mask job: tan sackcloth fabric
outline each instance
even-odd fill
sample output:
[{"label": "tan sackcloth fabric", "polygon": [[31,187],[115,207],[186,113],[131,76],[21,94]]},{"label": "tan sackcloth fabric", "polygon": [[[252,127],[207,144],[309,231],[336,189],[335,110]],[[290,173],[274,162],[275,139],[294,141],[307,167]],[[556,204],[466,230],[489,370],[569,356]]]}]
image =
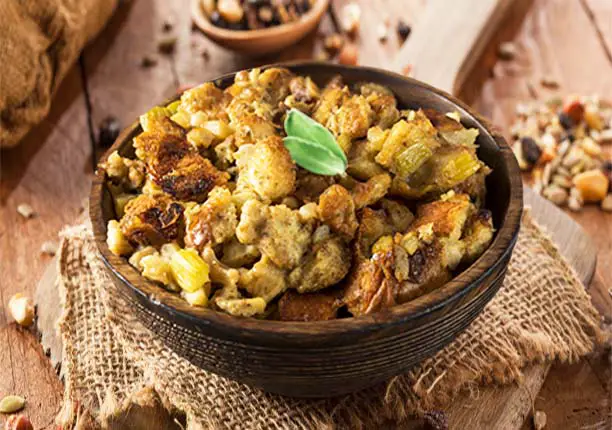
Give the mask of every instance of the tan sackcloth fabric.
[{"label": "tan sackcloth fabric", "polygon": [[65,230],[59,258],[60,292],[64,306],[60,327],[64,345],[65,396],[63,409],[56,420],[68,428],[85,428],[104,427],[133,407],[133,402],[141,404],[143,393],[154,401],[163,403],[168,410],[185,414],[188,429],[271,429],[374,428],[384,420],[401,420],[414,413],[433,408],[442,408],[461,390],[475,389],[480,383],[517,381],[521,379],[521,368],[534,361],[554,360],[573,361],[590,352],[601,335],[598,314],[573,270],[527,212],[523,220],[522,229],[501,290],[468,329],[446,348],[411,371],[384,384],[345,397],[323,400],[300,400],[265,393],[201,370],[173,353],[140,324],[117,296],[97,254],[89,226],[81,225]]},{"label": "tan sackcloth fabric", "polygon": [[84,45],[100,30],[111,15],[118,0],[0,0],[0,147],[10,147],[16,145],[32,126],[41,121],[48,113],[52,96],[66,73],[75,61]]}]

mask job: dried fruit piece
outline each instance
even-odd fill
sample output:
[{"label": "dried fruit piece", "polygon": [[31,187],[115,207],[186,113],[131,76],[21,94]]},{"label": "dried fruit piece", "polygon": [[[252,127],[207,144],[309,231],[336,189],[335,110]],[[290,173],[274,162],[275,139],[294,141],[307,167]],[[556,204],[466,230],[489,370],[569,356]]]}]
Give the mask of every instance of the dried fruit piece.
[{"label": "dried fruit piece", "polygon": [[563,205],[567,201],[568,197],[568,192],[564,189],[556,185],[551,185],[544,188],[543,193],[542,193],[544,197],[555,204],[559,206]]},{"label": "dried fruit piece", "polygon": [[572,119],[573,123],[577,124],[583,119],[584,111],[584,106],[578,99],[574,99],[566,103],[563,108],[563,112]]},{"label": "dried fruit piece", "polygon": [[8,414],[16,412],[24,408],[25,404],[25,400],[23,397],[15,395],[8,395],[0,400],[0,412],[3,413]]},{"label": "dried fruit piece", "polygon": [[4,430],[34,430],[29,418],[23,415],[14,415],[9,417],[5,424]]},{"label": "dried fruit piece", "polygon": [[9,310],[12,316],[19,325],[26,327],[32,324],[35,314],[34,304],[30,298],[21,293],[17,293],[9,299],[8,306]]},{"label": "dried fruit piece", "polygon": [[599,202],[605,198],[608,190],[609,180],[600,169],[594,169],[578,174],[572,179],[575,186],[580,192],[585,202]]}]

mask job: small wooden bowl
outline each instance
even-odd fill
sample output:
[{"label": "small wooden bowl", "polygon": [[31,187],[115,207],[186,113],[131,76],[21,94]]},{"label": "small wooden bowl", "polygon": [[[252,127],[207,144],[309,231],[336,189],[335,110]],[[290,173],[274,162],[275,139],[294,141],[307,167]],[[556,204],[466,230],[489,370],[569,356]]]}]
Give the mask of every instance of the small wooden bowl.
[{"label": "small wooden bowl", "polygon": [[[413,79],[379,69],[307,62],[278,65],[299,74],[311,76],[320,86],[339,73],[348,84],[369,81],[387,86],[394,92],[401,106],[409,108],[432,108],[443,112],[458,111],[464,124],[480,130],[478,155],[494,170],[488,177],[486,206],[492,210],[496,233],[491,245],[476,262],[442,287],[413,301],[376,313],[360,317],[308,323],[271,321],[235,317],[208,309],[190,307],[182,298],[146,280],[123,259],[110,253],[106,243],[106,223],[115,217],[111,195],[106,186],[104,172],[99,168],[94,179],[90,199],[90,214],[97,245],[114,281],[114,294],[119,294],[129,301],[140,320],[163,340],[171,349],[202,368],[264,390],[293,396],[312,397],[332,396],[354,391],[379,383],[404,372],[444,347],[472,322],[501,286],[518,234],[523,203],[520,172],[512,151],[502,137],[491,129],[486,122],[461,102],[441,91]],[[142,131],[136,122],[121,134],[108,153],[117,150],[124,156],[133,157],[132,138]],[[233,73],[213,81],[224,88],[233,82]]]},{"label": "small wooden bowl", "polygon": [[219,45],[231,50],[254,57],[277,52],[292,45],[310,33],[318,24],[328,7],[330,0],[317,0],[312,8],[297,21],[286,24],[255,30],[232,30],[220,28],[212,24],[200,5],[200,0],[191,0],[191,12],[193,21],[204,34]]}]

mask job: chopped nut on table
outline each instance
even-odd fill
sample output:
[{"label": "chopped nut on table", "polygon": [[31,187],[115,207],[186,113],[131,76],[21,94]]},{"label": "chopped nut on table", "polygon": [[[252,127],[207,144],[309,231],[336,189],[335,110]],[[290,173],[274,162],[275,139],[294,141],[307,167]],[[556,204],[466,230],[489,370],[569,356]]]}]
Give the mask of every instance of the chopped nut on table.
[{"label": "chopped nut on table", "polygon": [[516,45],[512,42],[504,42],[499,45],[497,53],[498,57],[502,60],[509,61],[515,58],[517,52]]},{"label": "chopped nut on table", "polygon": [[565,99],[554,98],[544,102],[521,103],[516,106],[517,119],[511,130],[514,141],[513,151],[522,170],[530,173],[529,182],[535,191],[559,206],[566,204],[571,211],[580,211],[585,203],[601,203],[602,210],[605,206],[602,201],[608,194],[612,177],[612,162],[609,151],[605,147],[608,142],[612,142],[612,104],[601,100],[597,97],[580,97],[572,96]]},{"label": "chopped nut on table", "polygon": [[17,293],[9,299],[8,307],[11,314],[15,321],[20,325],[26,327],[32,324],[35,314],[35,310],[34,305],[31,299],[21,293]]},{"label": "chopped nut on table", "polygon": [[23,217],[27,219],[34,217],[36,214],[34,210],[29,204],[24,203],[17,205],[17,212]]},{"label": "chopped nut on table", "polygon": [[10,414],[18,411],[24,408],[25,404],[25,400],[23,397],[15,395],[8,395],[0,400],[0,413]]}]

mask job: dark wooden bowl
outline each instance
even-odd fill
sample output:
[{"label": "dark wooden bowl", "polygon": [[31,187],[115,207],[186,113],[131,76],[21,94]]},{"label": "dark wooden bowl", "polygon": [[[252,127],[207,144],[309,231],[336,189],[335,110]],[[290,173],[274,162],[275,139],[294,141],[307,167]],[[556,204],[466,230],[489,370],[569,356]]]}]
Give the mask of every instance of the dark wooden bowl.
[{"label": "dark wooden bowl", "polygon": [[[370,81],[385,85],[393,91],[403,107],[436,109],[445,112],[458,110],[464,124],[480,130],[478,155],[494,170],[487,179],[488,192],[486,206],[492,210],[496,233],[491,245],[475,263],[439,289],[412,301],[378,313],[359,317],[311,323],[270,321],[235,317],[208,309],[190,307],[183,299],[146,280],[123,259],[110,253],[106,244],[106,224],[115,214],[103,171],[99,168],[93,182],[90,200],[90,214],[97,245],[114,281],[115,292],[129,300],[140,320],[163,340],[171,349],[201,368],[267,391],[300,397],[326,397],[355,391],[386,380],[404,372],[444,347],[469,325],[500,288],[518,234],[522,209],[522,185],[518,166],[508,144],[476,114],[461,102],[449,95],[418,81],[378,69],[308,62],[281,65],[299,74],[310,75],[319,85],[340,73],[347,83]],[[133,156],[132,138],[142,131],[136,122],[121,134],[109,152],[117,150],[124,156]],[[234,74],[228,74],[213,81],[223,87],[232,82]]]}]

